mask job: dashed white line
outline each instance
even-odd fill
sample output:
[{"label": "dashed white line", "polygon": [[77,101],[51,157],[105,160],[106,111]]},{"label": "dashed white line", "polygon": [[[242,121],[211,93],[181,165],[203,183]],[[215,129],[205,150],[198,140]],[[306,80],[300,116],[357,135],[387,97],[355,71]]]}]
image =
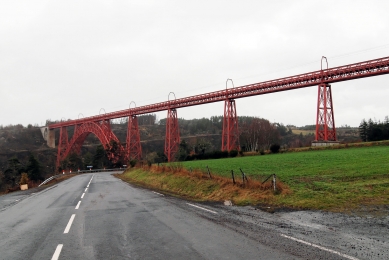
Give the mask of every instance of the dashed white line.
[{"label": "dashed white line", "polygon": [[74,215],[73,213],[64,231],[64,234],[67,234],[69,231],[71,227],[73,221],[75,217],[75,213]]},{"label": "dashed white line", "polygon": [[86,192],[88,188],[86,188],[84,192]]},{"label": "dashed white line", "polygon": [[81,197],[81,199],[84,197],[85,193],[83,193]]},{"label": "dashed white line", "polygon": [[315,244],[298,239],[293,237],[282,234],[281,235],[281,236],[298,242],[301,243],[317,248],[323,250],[340,256],[351,260],[358,260],[360,259],[341,253],[334,250],[329,249]]},{"label": "dashed white line", "polygon": [[79,201],[75,208],[76,209],[78,209],[80,205],[81,201]]},{"label": "dashed white line", "polygon": [[217,212],[204,208],[193,204],[187,203],[188,205],[204,210],[210,212],[214,214],[219,214]]},{"label": "dashed white line", "polygon": [[87,188],[88,188],[90,184],[88,182]]},{"label": "dashed white line", "polygon": [[58,259],[62,249],[63,245],[64,244],[59,244],[56,249],[51,259],[52,260],[56,260]]},{"label": "dashed white line", "polygon": [[152,192],[154,193],[161,196],[165,196],[163,194],[153,191]]}]

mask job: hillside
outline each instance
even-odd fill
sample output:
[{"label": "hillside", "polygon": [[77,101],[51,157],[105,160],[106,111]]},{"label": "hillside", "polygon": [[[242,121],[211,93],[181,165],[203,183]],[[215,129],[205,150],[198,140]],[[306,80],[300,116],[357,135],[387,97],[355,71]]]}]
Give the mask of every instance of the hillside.
[{"label": "hillside", "polygon": [[[30,125],[26,127],[18,125],[0,126],[0,190],[12,184],[7,176],[12,172],[17,181],[21,172],[26,170],[31,154],[40,164],[39,171],[42,179],[57,172],[55,165],[57,149],[48,148],[42,137],[39,127]],[[314,139],[313,129],[306,129],[312,126],[299,127],[287,126],[277,123],[270,123],[267,119],[239,116],[240,143],[242,151],[260,151],[269,149],[270,145],[276,143],[280,144],[282,148],[288,148],[309,146]],[[179,155],[180,159],[185,159],[187,155],[207,153],[221,149],[222,121],[222,116],[213,116],[215,117],[188,120],[179,118],[180,138],[183,143]],[[164,155],[165,125],[166,119],[162,119],[157,122],[155,115],[138,116],[143,158],[151,162],[163,161],[167,159]],[[66,169],[71,168],[75,169],[79,168],[83,169],[88,165],[94,165],[94,167],[109,167],[110,163],[104,156],[104,151],[100,145],[99,141],[94,135],[89,135],[84,143],[80,157],[72,157],[65,161],[62,166]],[[338,128],[338,137],[341,142],[352,142],[359,140],[358,130],[354,128]],[[121,142],[125,144],[127,132],[127,122],[124,120],[111,123],[112,130]],[[74,130],[69,126],[68,131],[70,139]],[[17,159],[18,166],[12,166],[11,160]],[[59,131],[56,131],[56,143],[59,139]],[[257,139],[253,139],[251,135],[255,135]]]}]

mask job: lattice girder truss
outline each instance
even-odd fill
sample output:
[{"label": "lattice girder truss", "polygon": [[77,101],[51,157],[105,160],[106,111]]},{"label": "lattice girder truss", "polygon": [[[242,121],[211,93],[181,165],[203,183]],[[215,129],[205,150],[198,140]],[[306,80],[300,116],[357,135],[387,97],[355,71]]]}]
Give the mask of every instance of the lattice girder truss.
[{"label": "lattice girder truss", "polygon": [[335,125],[333,105],[332,96],[331,85],[323,83],[318,86],[318,98],[317,109],[316,130],[316,134],[315,141],[322,141],[326,142],[331,141],[336,141],[336,130]]},{"label": "lattice girder truss", "polygon": [[171,109],[169,108],[167,112],[166,126],[165,147],[164,152],[167,157],[169,163],[170,162],[175,160],[175,156],[179,149],[180,138],[179,133],[179,129],[177,113],[176,109]]},{"label": "lattice girder truss", "polygon": [[227,98],[232,99],[242,98],[246,97],[297,89],[318,85],[322,83],[330,84],[336,82],[346,81],[356,79],[381,75],[389,74],[389,57],[385,57],[378,59],[372,60],[321,70],[293,76],[272,80],[236,87],[232,89],[228,89],[191,96],[148,105],[118,111],[75,120],[66,121],[50,125],[49,129],[59,128],[65,126],[72,126],[83,123],[87,121],[98,121],[119,118],[127,117],[131,115],[138,115],[173,109],[223,101]]},{"label": "lattice girder truss", "polygon": [[142,152],[140,140],[140,134],[138,124],[138,120],[136,115],[131,115],[133,116],[129,116],[128,121],[127,137],[126,142],[126,159],[127,161],[135,159],[136,160],[141,160],[142,156]]}]

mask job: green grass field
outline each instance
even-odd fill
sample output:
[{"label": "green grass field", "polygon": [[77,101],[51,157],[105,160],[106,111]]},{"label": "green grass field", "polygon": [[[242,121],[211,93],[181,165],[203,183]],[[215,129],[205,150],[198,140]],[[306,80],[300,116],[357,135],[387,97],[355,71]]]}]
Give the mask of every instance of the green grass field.
[{"label": "green grass field", "polygon": [[231,176],[231,170],[234,170],[235,174],[240,174],[239,167],[251,178],[262,180],[271,174],[275,173],[278,179],[289,186],[292,191],[291,194],[276,196],[272,204],[303,208],[309,208],[342,211],[352,210],[361,206],[384,205],[389,205],[389,146],[373,146],[367,147],[286,153],[213,160],[191,161],[181,163],[186,168],[205,170],[208,165],[212,173],[224,176]]},{"label": "green grass field", "polygon": [[302,130],[294,129],[293,128],[292,133],[295,134],[299,135],[301,133],[302,135],[315,134],[315,130]]}]

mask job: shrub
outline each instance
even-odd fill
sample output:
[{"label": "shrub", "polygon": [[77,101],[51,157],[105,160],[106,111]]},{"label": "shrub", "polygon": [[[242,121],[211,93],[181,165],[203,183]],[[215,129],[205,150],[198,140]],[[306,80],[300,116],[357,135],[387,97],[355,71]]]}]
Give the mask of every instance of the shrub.
[{"label": "shrub", "polygon": [[135,167],[135,166],[137,162],[137,160],[130,160],[130,162],[129,163],[131,168]]},{"label": "shrub", "polygon": [[238,150],[232,150],[229,152],[229,156],[232,157],[236,157],[238,154]]},{"label": "shrub", "polygon": [[279,152],[280,148],[280,145],[278,144],[272,144],[270,147],[270,149],[271,153],[275,153],[274,154]]}]

